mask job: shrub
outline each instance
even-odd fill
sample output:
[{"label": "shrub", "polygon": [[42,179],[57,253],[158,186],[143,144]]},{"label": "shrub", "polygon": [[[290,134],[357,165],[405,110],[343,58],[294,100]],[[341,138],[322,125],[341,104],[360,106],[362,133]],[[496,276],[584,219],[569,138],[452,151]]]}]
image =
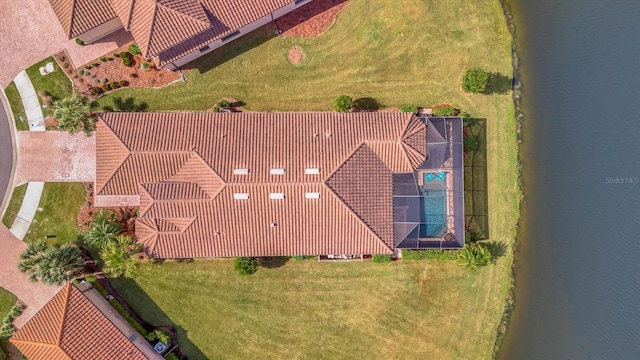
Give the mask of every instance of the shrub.
[{"label": "shrub", "polygon": [[100,61],[102,62],[106,62],[107,60],[107,58],[103,56],[104,57],[100,57]]},{"label": "shrub", "polygon": [[93,66],[91,65],[87,65],[85,68],[88,70],[92,69]]},{"label": "shrub", "polygon": [[473,244],[475,245],[468,246],[458,252],[458,264],[472,272],[474,272],[480,267],[488,265],[492,259],[492,255],[488,248],[481,244]]},{"label": "shrub", "polygon": [[464,152],[472,152],[478,150],[480,145],[478,136],[470,135],[466,135],[463,140],[463,146]]},{"label": "shrub", "polygon": [[85,45],[85,42],[79,38],[75,38],[75,41],[78,45],[83,46]]},{"label": "shrub", "polygon": [[234,270],[238,272],[241,275],[251,275],[257,272],[258,268],[258,260],[253,257],[240,257],[235,259],[233,264]]},{"label": "shrub", "polygon": [[486,89],[488,82],[488,73],[480,68],[472,68],[466,72],[463,78],[462,85],[463,89],[467,92],[478,93],[483,93]]},{"label": "shrub", "polygon": [[130,76],[132,78],[137,78],[138,76],[138,74],[136,73],[131,73]]},{"label": "shrub", "polygon": [[108,79],[107,78],[103,78],[102,81],[102,83],[107,83],[108,81]]},{"label": "shrub", "polygon": [[95,96],[99,95],[103,93],[103,89],[99,87],[91,87],[91,91],[90,89],[91,94]]},{"label": "shrub", "polygon": [[215,105],[213,108],[213,112],[215,113],[219,113],[220,111],[220,109],[218,105]]},{"label": "shrub", "polygon": [[82,69],[81,69],[77,72],[81,75],[84,75],[85,73],[86,72]]},{"label": "shrub", "polygon": [[66,69],[69,68],[70,64],[69,66],[69,63],[65,63],[67,62],[63,63],[63,67]]},{"label": "shrub", "polygon": [[150,66],[151,65],[147,62],[142,62],[140,67],[142,68],[140,69],[148,69]]},{"label": "shrub", "polygon": [[121,52],[120,55],[121,60],[122,58],[123,65],[127,66],[131,66],[132,64],[131,58],[131,54],[127,52]]},{"label": "shrub", "polygon": [[457,252],[450,250],[428,249],[423,250],[402,250],[402,260],[422,260],[426,259],[435,260],[453,260],[457,258]]},{"label": "shrub", "polygon": [[113,298],[108,301],[112,306],[137,332],[146,337],[148,332],[129,312],[119,301]]},{"label": "shrub", "polygon": [[353,99],[350,97],[346,95],[341,95],[335,99],[334,103],[334,107],[337,112],[349,112],[353,107]]},{"label": "shrub", "polygon": [[415,105],[409,105],[405,104],[400,107],[400,112],[404,112],[417,113],[418,111],[418,107]]},{"label": "shrub", "polygon": [[99,67],[100,64],[96,62],[96,63],[91,64],[95,67]]},{"label": "shrub", "polygon": [[107,83],[103,85],[103,89],[104,91],[108,91],[112,90],[111,84]]},{"label": "shrub", "polygon": [[132,55],[136,55],[141,54],[141,52],[138,45],[134,43],[128,47],[129,54],[130,52]]},{"label": "shrub", "polygon": [[118,89],[120,86],[119,82],[114,81],[114,82],[111,83],[112,88],[114,89]]},{"label": "shrub", "polygon": [[167,355],[166,354],[165,359],[168,360],[180,360],[178,356],[173,353],[171,353]]},{"label": "shrub", "polygon": [[231,103],[229,101],[222,99],[224,100],[222,100],[218,103],[219,107],[223,108],[227,108],[231,107]]},{"label": "shrub", "polygon": [[294,256],[292,257],[294,261],[299,262],[299,261],[303,261],[304,260],[304,256],[298,255],[299,256]]},{"label": "shrub", "polygon": [[146,335],[145,338],[150,341],[154,341],[156,340],[160,342],[165,344],[169,344],[171,340],[171,335],[165,331],[160,329],[156,329]]},{"label": "shrub", "polygon": [[455,116],[456,112],[455,108],[449,105],[442,105],[444,106],[439,106],[434,108],[433,111],[433,115],[438,116]]},{"label": "shrub", "polygon": [[387,264],[391,262],[391,255],[387,254],[374,254],[372,257],[372,262],[374,263]]},{"label": "shrub", "polygon": [[125,87],[129,85],[129,82],[125,80],[121,80],[119,83],[119,84],[121,87]]}]

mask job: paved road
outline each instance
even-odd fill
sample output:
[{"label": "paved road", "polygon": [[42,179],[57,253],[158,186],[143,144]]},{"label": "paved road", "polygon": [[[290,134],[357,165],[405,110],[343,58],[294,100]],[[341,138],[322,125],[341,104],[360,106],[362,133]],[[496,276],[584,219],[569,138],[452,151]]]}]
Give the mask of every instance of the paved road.
[{"label": "paved road", "polygon": [[9,187],[9,183],[11,174],[13,155],[11,137],[12,128],[10,127],[5,109],[2,101],[0,101],[0,204],[7,191],[13,191]]}]

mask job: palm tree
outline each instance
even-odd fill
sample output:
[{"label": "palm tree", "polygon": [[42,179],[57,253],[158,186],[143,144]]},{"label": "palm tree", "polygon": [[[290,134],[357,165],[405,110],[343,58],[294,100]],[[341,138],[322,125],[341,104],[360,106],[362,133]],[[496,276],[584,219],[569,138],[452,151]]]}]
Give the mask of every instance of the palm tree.
[{"label": "palm tree", "polygon": [[135,253],[140,252],[142,248],[141,244],[134,243],[131,237],[124,235],[118,235],[115,240],[107,243],[99,253],[104,262],[102,269],[104,274],[107,276],[115,278],[122,276],[129,278],[133,275],[138,265],[138,261],[134,258],[130,256]]},{"label": "palm tree", "polygon": [[481,244],[474,245],[468,246],[458,252],[458,264],[472,272],[477,271],[479,267],[488,265],[491,261],[492,257],[491,253],[487,247]]},{"label": "palm tree", "polygon": [[88,244],[96,247],[100,249],[104,248],[109,243],[116,239],[116,238],[122,231],[121,225],[114,220],[114,214],[110,211],[102,209],[97,213],[90,228],[84,233],[82,235],[83,240]]},{"label": "palm tree", "polygon": [[72,279],[84,271],[84,261],[78,249],[69,245],[58,246],[54,247],[47,247],[46,243],[42,242],[37,242],[29,245],[25,251],[20,256],[21,261],[18,266],[20,271],[28,274],[31,281],[42,281],[43,283],[60,285]]},{"label": "palm tree", "polygon": [[89,137],[95,126],[95,118],[91,116],[92,109],[92,105],[88,102],[87,98],[74,93],[72,96],[55,102],[53,108],[53,116],[58,122],[58,128],[67,131],[72,134],[74,134],[81,130]]}]

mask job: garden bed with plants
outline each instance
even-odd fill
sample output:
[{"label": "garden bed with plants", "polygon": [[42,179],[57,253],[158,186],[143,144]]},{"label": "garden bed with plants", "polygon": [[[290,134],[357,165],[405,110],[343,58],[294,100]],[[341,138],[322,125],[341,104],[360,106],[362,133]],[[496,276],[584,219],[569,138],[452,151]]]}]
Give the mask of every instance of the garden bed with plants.
[{"label": "garden bed with plants", "polygon": [[180,73],[162,69],[157,69],[151,62],[145,61],[138,47],[132,42],[121,47],[114,52],[105,55],[93,61],[86,65],[74,70],[68,64],[68,60],[64,54],[57,54],[56,58],[71,80],[76,91],[83,95],[93,99],[105,93],[125,87],[145,87],[156,88],[165,86],[180,79]]}]

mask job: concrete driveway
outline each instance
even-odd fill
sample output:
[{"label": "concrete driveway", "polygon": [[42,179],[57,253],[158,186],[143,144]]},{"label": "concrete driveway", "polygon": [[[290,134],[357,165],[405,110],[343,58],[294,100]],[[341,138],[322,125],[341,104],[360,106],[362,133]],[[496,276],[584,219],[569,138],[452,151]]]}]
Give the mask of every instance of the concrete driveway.
[{"label": "concrete driveway", "polygon": [[78,67],[116,49],[132,39],[128,32],[121,30],[108,36],[96,43],[82,47],[76,44],[74,40],[68,40],[48,0],[0,1],[0,13],[2,17],[0,24],[0,49],[2,49],[2,55],[0,63],[0,84],[4,89],[20,71],[45,58],[66,49],[74,65]]}]

